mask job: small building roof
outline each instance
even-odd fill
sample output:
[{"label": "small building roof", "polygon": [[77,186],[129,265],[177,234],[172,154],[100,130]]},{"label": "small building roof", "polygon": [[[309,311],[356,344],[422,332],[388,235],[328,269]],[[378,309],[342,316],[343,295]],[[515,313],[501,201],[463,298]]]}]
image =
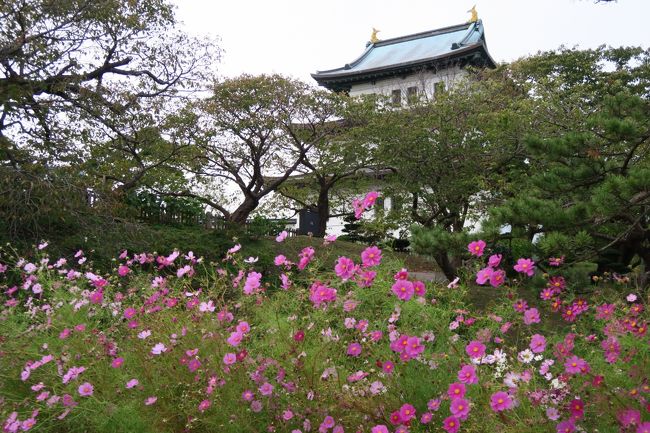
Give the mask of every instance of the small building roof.
[{"label": "small building roof", "polygon": [[380,41],[373,43],[369,42],[365,51],[359,58],[340,68],[316,72],[311,75],[319,84],[329,89],[337,91],[343,90],[348,91],[353,84],[394,76],[403,76],[425,69],[437,70],[454,64],[496,67],[495,62],[488,53],[482,21],[477,21]]}]

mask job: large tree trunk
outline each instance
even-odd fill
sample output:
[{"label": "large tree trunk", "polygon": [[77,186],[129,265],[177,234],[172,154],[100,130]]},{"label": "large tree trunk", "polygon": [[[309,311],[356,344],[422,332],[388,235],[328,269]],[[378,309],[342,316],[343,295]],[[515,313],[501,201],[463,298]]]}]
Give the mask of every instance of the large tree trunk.
[{"label": "large tree trunk", "polygon": [[330,215],[329,194],[330,185],[326,183],[321,183],[318,198],[317,205],[317,209],[319,217],[319,223],[316,232],[313,236],[322,237],[325,235],[327,228],[327,223]]},{"label": "large tree trunk", "polygon": [[436,262],[445,276],[449,281],[453,281],[457,274],[457,266],[449,260],[448,254],[444,251],[433,256]]},{"label": "large tree trunk", "polygon": [[255,210],[259,203],[259,199],[255,197],[246,195],[244,201],[230,216],[229,221],[235,223],[240,224],[244,224],[247,220],[251,212]]}]

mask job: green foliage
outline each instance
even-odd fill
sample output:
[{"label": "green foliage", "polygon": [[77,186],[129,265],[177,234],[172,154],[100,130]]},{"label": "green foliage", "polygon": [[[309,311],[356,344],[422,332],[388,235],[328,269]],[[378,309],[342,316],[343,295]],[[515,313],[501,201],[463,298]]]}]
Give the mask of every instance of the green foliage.
[{"label": "green foliage", "polygon": [[[647,251],[650,246],[650,151],[650,105],[647,98],[648,82],[648,52],[636,48],[600,49],[583,51],[567,50],[546,53],[516,62],[510,67],[514,81],[526,87],[534,99],[540,127],[529,131],[524,139],[527,164],[521,176],[515,178],[518,190],[490,212],[496,223],[522,227],[526,233],[543,233],[539,246],[543,252],[568,255],[577,259],[594,258],[600,263],[599,271],[624,268],[638,254],[648,267]],[[608,251],[618,251],[617,258],[607,259]]]}]

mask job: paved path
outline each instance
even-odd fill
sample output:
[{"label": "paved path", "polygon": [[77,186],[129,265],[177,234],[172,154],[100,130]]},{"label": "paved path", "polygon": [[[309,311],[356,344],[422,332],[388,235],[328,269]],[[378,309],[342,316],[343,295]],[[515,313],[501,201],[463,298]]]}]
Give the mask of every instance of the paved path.
[{"label": "paved path", "polygon": [[409,275],[418,280],[426,281],[430,281],[439,283],[443,283],[447,284],[449,282],[442,272],[428,271],[430,272],[409,272]]}]

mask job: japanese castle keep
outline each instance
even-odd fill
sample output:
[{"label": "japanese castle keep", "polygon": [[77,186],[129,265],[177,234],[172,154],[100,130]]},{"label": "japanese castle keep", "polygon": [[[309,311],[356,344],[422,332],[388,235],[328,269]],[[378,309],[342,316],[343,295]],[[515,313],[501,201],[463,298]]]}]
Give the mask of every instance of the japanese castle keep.
[{"label": "japanese castle keep", "polygon": [[339,68],[317,72],[311,75],[320,85],[334,91],[342,91],[354,96],[372,93],[390,96],[394,104],[404,103],[413,97],[427,96],[432,97],[438,91],[448,88],[465,73],[464,68],[468,66],[495,68],[495,63],[487,49],[483,24],[476,16],[474,11],[470,22],[462,24],[384,40],[377,39],[377,30],[373,30],[371,38],[361,56],[352,62]]}]

